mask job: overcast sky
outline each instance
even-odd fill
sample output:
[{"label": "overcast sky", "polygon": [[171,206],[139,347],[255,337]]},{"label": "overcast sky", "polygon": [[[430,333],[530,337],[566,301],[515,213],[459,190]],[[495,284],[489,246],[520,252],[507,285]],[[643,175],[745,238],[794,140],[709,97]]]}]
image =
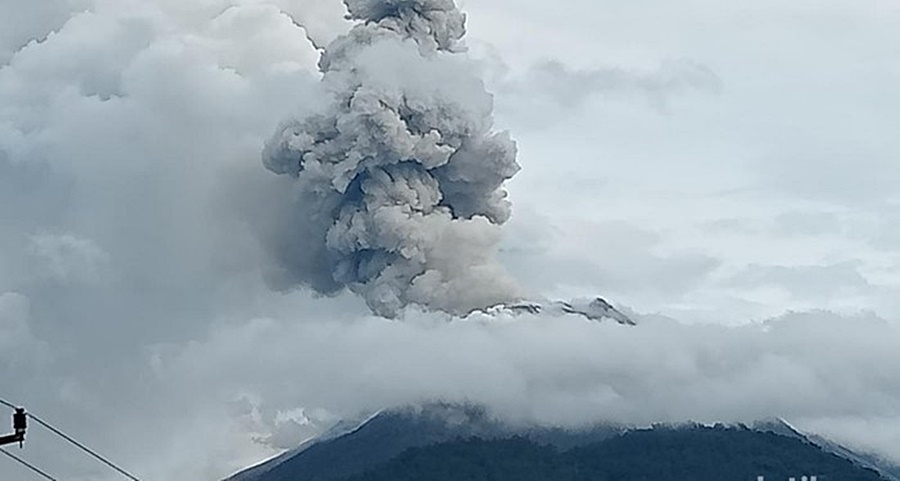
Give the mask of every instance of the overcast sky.
[{"label": "overcast sky", "polygon": [[[274,262],[259,245],[260,230],[295,221],[290,212],[291,182],[263,168],[262,146],[285,118],[301,116],[317,106],[317,49],[349,29],[340,0],[0,0],[0,398],[22,403],[149,480],[214,480],[312,436],[336,420],[393,405],[438,398],[482,402],[514,421],[576,425],[589,421],[731,421],[783,416],[801,427],[900,461],[900,198],[894,191],[900,183],[900,7],[895,1],[655,0],[468,0],[458,3],[468,15],[467,61],[494,95],[496,123],[518,142],[521,171],[508,185],[514,210],[500,246],[499,260],[534,298],[604,297],[635,314],[641,325],[631,329],[561,318],[453,322],[445,315],[411,311],[399,323],[376,319],[356,295],[321,298],[304,289],[275,293],[263,279]],[[67,480],[106,479],[109,473],[35,428],[22,455]],[[33,479],[18,467],[0,459],[0,479]]]}]

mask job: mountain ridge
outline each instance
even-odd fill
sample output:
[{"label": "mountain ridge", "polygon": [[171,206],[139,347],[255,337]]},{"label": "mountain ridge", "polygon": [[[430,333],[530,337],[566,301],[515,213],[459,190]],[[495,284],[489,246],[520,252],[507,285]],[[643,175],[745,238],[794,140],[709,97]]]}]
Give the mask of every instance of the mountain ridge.
[{"label": "mountain ridge", "polygon": [[[771,419],[755,423],[706,426],[696,423],[673,425],[658,424],[648,428],[632,428],[611,424],[598,424],[578,429],[543,427],[517,427],[494,418],[484,407],[472,404],[432,403],[379,412],[355,426],[351,423],[273,459],[233,475],[226,481],[365,481],[364,474],[388,466],[400,457],[425,450],[424,457],[434,463],[442,445],[450,450],[471,448],[464,443],[473,440],[501,443],[497,446],[486,444],[485,449],[503,447],[501,441],[520,438],[536,446],[551,447],[560,454],[592,446],[600,452],[613,448],[617,438],[626,437],[641,439],[645,444],[637,443],[638,449],[651,450],[662,439],[676,437],[682,432],[694,434],[685,439],[702,440],[704,436],[719,435],[725,448],[731,443],[750,442],[744,432],[775,436],[761,439],[784,444],[788,439],[796,441],[792,449],[806,451],[799,459],[811,458],[834,462],[830,455],[850,463],[842,469],[858,469],[860,473],[874,473],[877,477],[866,474],[863,479],[877,479],[881,481],[898,481],[894,468],[871,457],[856,453],[835,443],[830,444],[801,432],[782,419]],[[436,451],[428,451],[428,447],[436,447]],[[708,430],[721,431],[712,434]],[[527,450],[530,446],[518,446]]]}]

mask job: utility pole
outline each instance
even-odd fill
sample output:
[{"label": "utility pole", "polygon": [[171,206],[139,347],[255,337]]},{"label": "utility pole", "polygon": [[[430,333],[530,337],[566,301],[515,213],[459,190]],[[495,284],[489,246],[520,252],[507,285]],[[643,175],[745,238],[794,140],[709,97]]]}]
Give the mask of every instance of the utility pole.
[{"label": "utility pole", "polygon": [[13,425],[14,433],[8,435],[0,436],[0,446],[16,443],[19,443],[20,448],[22,447],[25,439],[25,435],[27,427],[27,416],[24,408],[16,408],[15,412],[13,415]]}]

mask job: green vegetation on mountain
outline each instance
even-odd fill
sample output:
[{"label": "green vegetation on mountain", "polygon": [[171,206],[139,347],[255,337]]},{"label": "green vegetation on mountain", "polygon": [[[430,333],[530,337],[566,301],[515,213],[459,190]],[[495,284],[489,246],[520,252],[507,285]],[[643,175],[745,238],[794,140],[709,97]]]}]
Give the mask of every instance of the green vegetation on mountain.
[{"label": "green vegetation on mountain", "polygon": [[464,439],[408,450],[391,460],[353,477],[352,481],[664,481],[754,481],[759,474],[768,480],[781,481],[804,475],[817,475],[819,481],[884,481],[876,472],[856,466],[848,460],[829,453],[801,439],[739,428],[694,426],[687,428],[660,428],[632,431],[608,440],[563,451],[521,437],[499,440]]}]

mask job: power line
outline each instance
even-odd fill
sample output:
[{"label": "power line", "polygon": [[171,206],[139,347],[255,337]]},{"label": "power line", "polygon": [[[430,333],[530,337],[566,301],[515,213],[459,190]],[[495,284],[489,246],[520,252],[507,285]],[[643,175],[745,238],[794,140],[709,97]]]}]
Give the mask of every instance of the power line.
[{"label": "power line", "polygon": [[[31,412],[27,412],[28,417],[50,431],[83,451],[114,470],[133,481],[139,481],[141,480],[122,468],[118,466],[101,455],[40,418]],[[13,409],[18,407],[0,398],[0,403]]]},{"label": "power line", "polygon": [[50,481],[58,481],[58,480],[35,466],[13,454],[2,448],[0,448],[0,453],[4,454],[23,466],[36,473],[42,477]]},{"label": "power line", "polygon": [[47,429],[54,433],[106,465],[126,477],[134,481],[140,481],[139,479],[110,461],[81,443],[31,413],[27,413],[29,417]]}]

